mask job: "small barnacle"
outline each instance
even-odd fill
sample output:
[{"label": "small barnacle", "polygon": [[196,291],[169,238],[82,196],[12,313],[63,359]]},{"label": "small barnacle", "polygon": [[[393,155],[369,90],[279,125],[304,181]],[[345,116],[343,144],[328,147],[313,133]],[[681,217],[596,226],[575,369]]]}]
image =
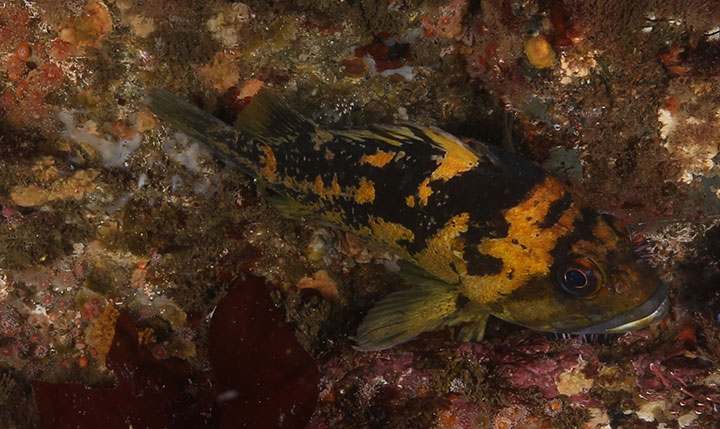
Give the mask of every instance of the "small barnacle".
[{"label": "small barnacle", "polygon": [[24,60],[28,58],[31,54],[32,50],[30,44],[26,41],[19,44],[15,51],[15,55],[17,55],[20,59]]},{"label": "small barnacle", "polygon": [[545,405],[544,410],[547,415],[552,416],[556,416],[562,411],[563,407],[563,402],[556,398],[555,398],[548,401]]},{"label": "small barnacle", "polygon": [[526,40],[524,44],[524,51],[531,65],[537,68],[545,68],[551,66],[555,58],[556,54],[550,44],[544,36],[540,35],[535,35]]}]

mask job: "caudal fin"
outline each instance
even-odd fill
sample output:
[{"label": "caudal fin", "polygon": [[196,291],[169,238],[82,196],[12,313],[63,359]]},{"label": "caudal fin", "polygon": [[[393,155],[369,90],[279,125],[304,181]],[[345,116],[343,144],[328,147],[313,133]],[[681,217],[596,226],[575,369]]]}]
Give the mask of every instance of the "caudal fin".
[{"label": "caudal fin", "polygon": [[210,150],[226,162],[241,163],[238,153],[236,149],[240,135],[239,131],[212,115],[198,108],[169,92],[155,87],[149,91],[147,102],[148,108],[161,119],[176,127],[191,137],[201,142]]}]

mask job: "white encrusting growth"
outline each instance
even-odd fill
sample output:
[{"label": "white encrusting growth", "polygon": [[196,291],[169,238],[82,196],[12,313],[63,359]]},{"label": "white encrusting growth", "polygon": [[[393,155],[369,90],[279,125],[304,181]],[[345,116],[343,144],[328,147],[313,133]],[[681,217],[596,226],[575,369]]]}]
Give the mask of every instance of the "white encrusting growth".
[{"label": "white encrusting growth", "polygon": [[204,156],[209,157],[208,151],[196,142],[191,142],[185,134],[179,132],[174,135],[175,140],[168,140],[162,147],[163,152],[169,156],[174,161],[182,165],[192,172],[195,173],[200,171],[199,157]]},{"label": "white encrusting growth", "polygon": [[88,145],[94,148],[102,158],[104,167],[122,167],[131,154],[139,147],[142,137],[140,133],[136,133],[131,140],[121,139],[114,141],[102,138],[96,130],[96,124],[92,121],[88,121],[80,127],[76,127],[73,122],[72,112],[60,111],[57,116],[65,126],[66,129],[64,133],[65,137]]},{"label": "white encrusting growth", "polygon": [[[142,140],[142,134],[137,132],[133,135],[132,139],[119,139],[115,141],[103,138],[97,129],[97,124],[93,121],[89,120],[79,127],[75,126],[72,113],[65,111],[60,111],[57,116],[65,126],[65,137],[90,146],[96,150],[101,158],[105,167],[125,167],[125,163],[131,155],[139,146]],[[129,202],[133,195],[133,192],[126,192],[121,194],[110,204],[105,209],[106,213],[111,215],[121,209]],[[138,188],[142,187],[140,178],[138,181]]]},{"label": "white encrusting growth", "polygon": [[663,147],[669,151],[675,159],[682,163],[683,169],[678,179],[684,183],[690,183],[696,178],[709,172],[716,165],[714,160],[718,153],[717,136],[720,136],[720,112],[709,118],[703,118],[691,115],[683,108],[675,112],[661,106],[658,110],[658,120],[661,124],[660,133]]},{"label": "white encrusting growth", "polygon": [[670,111],[661,107],[658,111],[658,120],[661,122],[662,126],[660,130],[660,134],[661,138],[666,139],[669,134],[673,132],[676,126],[676,122],[673,117]]}]

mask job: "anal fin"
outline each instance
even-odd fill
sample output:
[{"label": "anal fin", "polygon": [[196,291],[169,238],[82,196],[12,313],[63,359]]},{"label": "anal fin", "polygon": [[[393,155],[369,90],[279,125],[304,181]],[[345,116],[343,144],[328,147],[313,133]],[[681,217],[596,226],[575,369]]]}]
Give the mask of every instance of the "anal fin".
[{"label": "anal fin", "polygon": [[284,217],[292,219],[301,219],[316,213],[312,208],[308,207],[293,199],[285,195],[277,193],[273,193],[266,196],[266,200]]}]

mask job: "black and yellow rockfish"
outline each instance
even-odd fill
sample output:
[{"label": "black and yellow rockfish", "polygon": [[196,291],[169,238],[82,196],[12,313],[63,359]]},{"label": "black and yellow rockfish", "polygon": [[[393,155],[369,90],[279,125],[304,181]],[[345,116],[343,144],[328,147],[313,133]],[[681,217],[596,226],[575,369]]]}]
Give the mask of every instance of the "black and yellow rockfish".
[{"label": "black and yellow rockfish", "polygon": [[619,220],[578,203],[571,190],[538,166],[494,147],[478,144],[470,146],[438,128],[413,124],[377,125],[355,130],[325,130],[296,112],[266,90],[261,90],[241,113],[233,127],[165,91],[152,90],[148,105],[155,114],[203,143],[222,159],[235,163],[277,193],[271,200],[284,216],[310,219],[345,230],[372,241],[402,257],[405,276],[415,287],[390,294],[372,308],[356,332],[357,349],[380,350],[411,339],[419,333],[469,321],[461,331],[462,339],[481,340],[488,315],[542,331],[581,333],[621,332],[646,326],[662,318],[668,310],[668,289],[633,253],[627,231]]}]

